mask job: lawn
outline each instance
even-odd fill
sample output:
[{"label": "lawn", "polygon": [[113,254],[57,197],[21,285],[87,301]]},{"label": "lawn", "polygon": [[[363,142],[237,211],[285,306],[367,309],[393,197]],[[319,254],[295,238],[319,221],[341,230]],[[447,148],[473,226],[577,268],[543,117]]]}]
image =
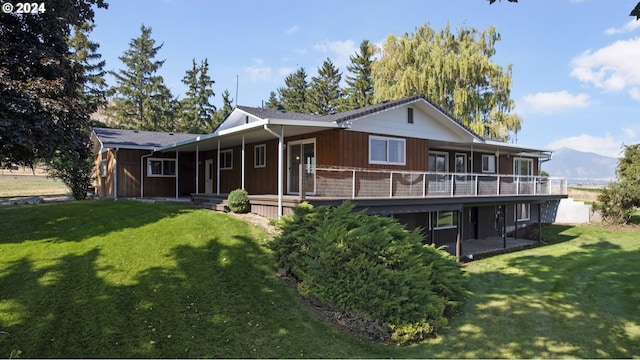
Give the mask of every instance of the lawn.
[{"label": "lawn", "polygon": [[62,181],[48,177],[41,173],[34,175],[29,171],[19,170],[12,173],[5,169],[0,176],[0,197],[36,196],[45,195],[54,195],[67,194],[70,192],[68,187]]},{"label": "lawn", "polygon": [[270,252],[263,246],[267,233],[231,216],[185,206],[121,201],[89,201],[72,203],[0,207],[0,357],[7,357],[17,349],[23,358],[82,357],[105,358],[122,357],[185,358],[189,357],[226,358],[392,358],[529,358],[534,357],[619,358],[640,356],[640,286],[636,285],[640,269],[640,240],[634,231],[607,231],[594,226],[545,228],[545,238],[552,240],[551,245],[476,261],[465,266],[472,291],[463,308],[441,335],[420,344],[404,347],[372,344],[354,339],[325,324],[298,302],[294,290],[275,277]]}]

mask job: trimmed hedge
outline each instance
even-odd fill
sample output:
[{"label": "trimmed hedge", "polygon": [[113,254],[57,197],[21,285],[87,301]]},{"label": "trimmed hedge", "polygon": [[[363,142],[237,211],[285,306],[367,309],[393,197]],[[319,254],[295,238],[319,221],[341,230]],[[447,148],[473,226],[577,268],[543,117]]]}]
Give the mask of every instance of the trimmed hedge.
[{"label": "trimmed hedge", "polygon": [[437,333],[438,329],[443,327],[466,295],[464,274],[451,255],[433,246],[422,244],[422,236],[419,231],[408,231],[394,219],[368,215],[363,212],[353,212],[354,205],[348,201],[333,209],[325,206],[315,208],[305,203],[296,207],[292,216],[284,218],[280,225],[282,232],[270,245],[279,267],[284,267],[290,275],[298,281],[298,290],[303,295],[310,296],[346,314],[357,314],[368,321],[382,324],[387,330],[387,339],[402,344],[412,342]]}]

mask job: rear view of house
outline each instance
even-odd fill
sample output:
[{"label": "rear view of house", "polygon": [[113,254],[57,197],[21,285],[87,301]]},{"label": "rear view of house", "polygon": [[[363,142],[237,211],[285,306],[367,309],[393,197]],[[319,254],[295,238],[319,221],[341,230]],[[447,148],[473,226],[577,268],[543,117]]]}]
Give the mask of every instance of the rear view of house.
[{"label": "rear view of house", "polygon": [[[204,135],[157,134],[157,146],[148,141],[144,150],[133,132],[123,132],[119,147],[107,140],[106,129],[96,129],[93,134],[103,150],[96,163],[101,178],[106,180],[99,195],[112,196],[114,191],[121,197],[189,196],[200,201],[213,201],[238,188],[246,189],[250,196],[253,212],[269,217],[277,217],[290,212],[292,207],[304,200],[315,205],[336,205],[347,199],[371,213],[394,217],[411,228],[422,228],[426,242],[438,244],[496,236],[519,228],[553,221],[553,211],[560,199],[566,197],[566,180],[539,176],[540,163],[551,159],[552,153],[545,150],[483,139],[422,96],[414,96],[330,115],[321,116],[250,107],[238,106],[213,133]],[[119,184],[111,180],[117,174]],[[132,142],[127,148],[122,142]]]}]

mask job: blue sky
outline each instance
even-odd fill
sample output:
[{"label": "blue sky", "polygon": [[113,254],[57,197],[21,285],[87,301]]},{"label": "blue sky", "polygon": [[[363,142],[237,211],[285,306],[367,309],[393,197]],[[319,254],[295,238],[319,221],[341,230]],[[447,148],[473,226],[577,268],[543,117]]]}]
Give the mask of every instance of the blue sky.
[{"label": "blue sky", "polygon": [[566,147],[612,156],[619,156],[621,146],[640,142],[640,22],[628,16],[638,0],[520,0],[517,4],[502,0],[491,5],[485,0],[209,0],[109,0],[109,9],[96,11],[96,27],[90,38],[97,43],[110,71],[124,67],[118,58],[128,49],[131,39],[139,36],[141,24],[152,28],[152,36],[158,44],[164,43],[157,58],[167,60],[159,71],[174,96],[182,97],[185,90],[181,80],[193,60],[208,59],[215,92],[214,105],[221,106],[221,93],[227,88],[235,100],[237,83],[239,105],[258,106],[268,99],[269,93],[284,85],[284,77],[302,66],[311,78],[327,56],[346,74],[345,67],[363,39],[381,45],[388,35],[410,33],[426,23],[436,30],[450,23],[453,30],[463,25],[483,30],[494,24],[502,37],[493,60],[504,66],[513,65],[512,97],[516,103],[516,112],[525,120],[516,142],[523,145],[551,149]]}]

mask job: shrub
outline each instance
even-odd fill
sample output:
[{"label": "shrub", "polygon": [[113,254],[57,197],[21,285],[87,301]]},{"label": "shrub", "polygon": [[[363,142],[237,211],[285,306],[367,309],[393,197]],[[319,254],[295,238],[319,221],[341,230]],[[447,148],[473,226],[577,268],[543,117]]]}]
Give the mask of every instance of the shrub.
[{"label": "shrub", "polygon": [[250,212],[251,208],[250,202],[248,197],[248,193],[243,189],[236,189],[231,192],[228,197],[228,206],[231,211],[235,213],[246,213]]},{"label": "shrub", "polygon": [[280,224],[281,234],[270,244],[279,267],[284,267],[290,275],[299,281],[298,290],[343,313],[363,315],[368,321],[382,324],[388,329],[388,338],[398,343],[408,343],[436,333],[438,329],[447,324],[447,319],[459,305],[466,293],[464,286],[465,280],[460,267],[448,253],[431,245],[423,245],[420,230],[410,232],[392,218],[367,215],[363,212],[353,212],[354,205],[346,201],[340,207],[332,208],[323,206],[315,208],[307,204],[296,207],[292,216],[285,218]]}]

